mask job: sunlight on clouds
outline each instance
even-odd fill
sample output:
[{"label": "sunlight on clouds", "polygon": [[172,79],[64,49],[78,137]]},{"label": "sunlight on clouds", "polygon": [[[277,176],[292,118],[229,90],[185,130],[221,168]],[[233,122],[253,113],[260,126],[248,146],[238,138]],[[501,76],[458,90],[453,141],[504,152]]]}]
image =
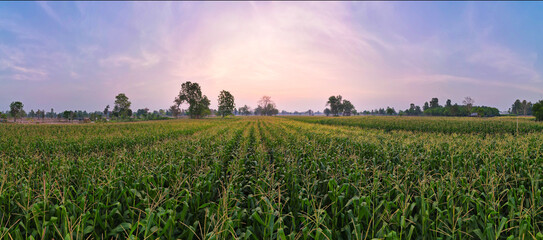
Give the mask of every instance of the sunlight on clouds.
[{"label": "sunlight on clouds", "polygon": [[[93,101],[69,101],[75,105],[91,109],[108,103],[117,92],[125,92],[133,99],[134,107],[165,108],[171,104],[183,81],[198,82],[215,107],[217,94],[223,89],[233,92],[238,105],[254,106],[261,95],[271,95],[281,110],[323,110],[327,96],[339,94],[352,101],[358,109],[369,109],[390,105],[404,110],[410,102],[419,103],[433,97],[447,97],[466,94],[481,95],[480,101],[499,104],[506,108],[513,96],[535,98],[543,92],[540,86],[543,62],[539,48],[496,41],[501,26],[492,21],[493,14],[481,10],[487,5],[476,3],[447,3],[458,7],[447,14],[428,20],[420,16],[420,6],[442,12],[445,3],[417,3],[419,7],[404,8],[415,3],[367,2],[135,2],[110,3],[86,2],[66,3],[41,2],[31,5],[40,13],[32,18],[24,12],[0,10],[0,29],[9,37],[0,39],[0,79],[9,93],[27,86],[11,82],[41,81],[50,85],[56,99],[80,98],[94,92]],[[497,94],[477,92],[486,86]],[[31,92],[42,91],[36,87]],[[69,94],[61,98],[57,94]]]}]

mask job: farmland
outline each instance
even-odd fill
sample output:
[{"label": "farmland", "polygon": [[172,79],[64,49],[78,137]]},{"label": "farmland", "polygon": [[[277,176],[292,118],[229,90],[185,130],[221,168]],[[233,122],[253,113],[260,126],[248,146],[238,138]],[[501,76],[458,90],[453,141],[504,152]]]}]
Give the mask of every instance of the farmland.
[{"label": "farmland", "polygon": [[543,239],[543,193],[541,189],[543,169],[543,143],[542,124],[521,118],[518,132],[515,119],[371,117],[327,118],[321,117],[238,117],[222,119],[178,120],[130,123],[65,125],[0,124],[0,239],[126,239],[439,239]]}]

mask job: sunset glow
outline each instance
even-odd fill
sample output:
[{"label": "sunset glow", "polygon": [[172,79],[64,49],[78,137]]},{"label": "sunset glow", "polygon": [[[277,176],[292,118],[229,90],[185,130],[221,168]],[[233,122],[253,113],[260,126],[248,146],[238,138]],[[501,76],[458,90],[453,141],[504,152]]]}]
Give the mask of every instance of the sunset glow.
[{"label": "sunset glow", "polygon": [[279,109],[290,111],[323,110],[328,96],[341,94],[360,110],[389,106],[405,110],[411,102],[419,105],[437,96],[443,104],[447,98],[460,103],[465,96],[472,96],[478,105],[494,106],[506,111],[516,98],[538,101],[543,95],[543,21],[532,21],[542,19],[543,3],[429,2],[238,2],[123,2],[119,3],[101,2],[2,2],[0,6],[0,110],[6,110],[12,100],[24,101],[26,109],[40,108],[100,110],[112,103],[116,94],[123,92],[132,100],[134,109],[147,107],[153,109],[168,108],[179,91],[182,82],[191,81],[201,83],[203,93],[212,100],[211,107],[215,109],[219,92],[224,89],[234,94],[238,106],[248,105],[254,107],[261,96],[270,95]]}]

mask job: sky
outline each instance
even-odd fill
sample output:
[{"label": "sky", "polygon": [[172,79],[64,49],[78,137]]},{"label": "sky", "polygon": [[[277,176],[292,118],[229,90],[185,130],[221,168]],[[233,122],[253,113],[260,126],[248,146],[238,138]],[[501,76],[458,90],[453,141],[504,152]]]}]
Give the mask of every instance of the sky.
[{"label": "sky", "polygon": [[112,106],[117,93],[125,93],[131,101],[133,110],[146,107],[153,110],[170,108],[184,81],[197,82],[211,101],[211,108],[216,108],[219,92],[224,89],[233,93],[237,107],[245,105],[255,108],[262,95],[270,95],[279,110],[296,111],[322,111],[330,95],[341,95],[352,102],[359,111],[391,106],[398,110],[409,108],[410,103],[421,105],[437,96],[443,106],[447,98],[460,104],[466,95],[472,97],[477,105],[493,106],[506,111],[517,98],[535,102],[543,97],[543,2],[0,2],[0,110],[7,110],[12,101],[23,101],[26,110],[39,109],[102,111],[107,104]]}]

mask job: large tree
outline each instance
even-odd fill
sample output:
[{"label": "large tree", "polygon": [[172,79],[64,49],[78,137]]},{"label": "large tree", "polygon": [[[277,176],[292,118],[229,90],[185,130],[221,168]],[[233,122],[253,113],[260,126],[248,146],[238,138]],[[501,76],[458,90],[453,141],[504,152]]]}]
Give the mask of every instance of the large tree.
[{"label": "large tree", "polygon": [[202,95],[201,89],[198,83],[194,83],[187,81],[181,85],[181,89],[178,96],[176,97],[174,101],[178,106],[185,102],[187,102],[189,105],[188,113],[191,118],[197,118],[197,119],[210,114],[210,110],[209,108],[210,102],[206,95]]},{"label": "large tree", "polygon": [[19,101],[15,101],[17,102],[12,102],[10,105],[10,113],[13,118],[14,118],[14,122],[16,122],[16,120],[19,116],[20,118],[24,113],[23,107],[24,107],[23,103]]},{"label": "large tree", "polygon": [[270,96],[263,96],[258,102],[258,108],[254,111],[258,110],[260,114],[261,115],[265,115],[269,116],[278,114],[278,109],[276,109],[276,106],[274,102],[272,101]]},{"label": "large tree", "polygon": [[534,104],[533,105],[532,110],[532,114],[536,117],[536,121],[543,121],[543,100],[540,100],[540,101]]},{"label": "large tree", "polygon": [[343,112],[343,116],[349,116],[355,111],[356,111],[354,106],[351,102],[347,100],[343,100],[342,105]]},{"label": "large tree", "polygon": [[343,112],[342,97],[343,96],[340,95],[336,96],[330,96],[326,104],[326,106],[330,106],[330,113],[335,116],[337,116],[341,113]]},{"label": "large tree", "polygon": [[128,97],[123,93],[119,93],[116,97],[115,103],[113,111],[114,116],[122,118],[130,117],[132,114],[132,110],[130,109],[131,103]]},{"label": "large tree", "polygon": [[222,116],[223,117],[233,114],[234,108],[235,108],[234,97],[230,92],[224,90],[220,92],[218,99],[218,114]]},{"label": "large tree", "polygon": [[349,116],[352,114],[356,114],[356,111],[354,105],[348,100],[344,99],[343,100],[341,95],[337,95],[339,96],[330,96],[327,101],[326,106],[330,106],[328,114],[331,114],[335,116],[343,115],[344,116]]}]

